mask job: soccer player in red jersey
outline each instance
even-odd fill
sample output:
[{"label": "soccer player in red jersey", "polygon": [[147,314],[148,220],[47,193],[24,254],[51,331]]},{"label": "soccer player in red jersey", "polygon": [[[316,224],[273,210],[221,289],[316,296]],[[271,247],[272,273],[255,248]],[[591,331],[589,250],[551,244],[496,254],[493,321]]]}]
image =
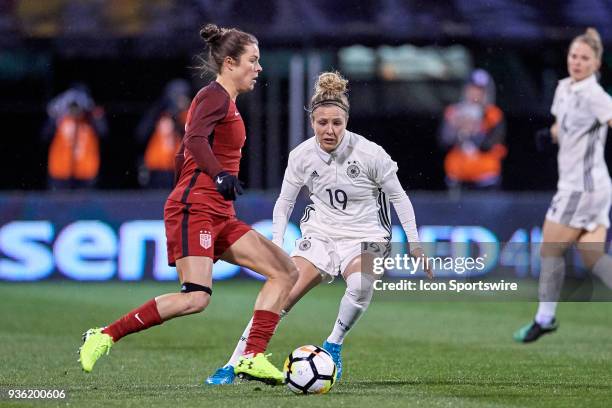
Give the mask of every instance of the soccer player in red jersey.
[{"label": "soccer player in red jersey", "polygon": [[89,329],[84,336],[84,343],[80,350],[81,366],[89,373],[98,359],[109,352],[113,344],[126,335],[157,325],[172,318],[201,312],[208,306],[212,292],[212,264],[220,259],[249,268],[268,277],[255,302],[252,327],[244,354],[235,370],[236,374],[274,384],[283,382],[283,374],[266,359],[264,352],[279,320],[279,314],[297,277],[296,267],[283,250],[236,218],[233,202],[242,191],[238,178],[241,149],[246,139],[244,123],[234,103],[238,95],[252,90],[261,71],[257,38],[252,35],[233,28],[228,30],[209,23],[199,32],[208,45],[209,54],[204,66],[217,72],[216,79],[198,92],[189,109],[184,139],[176,160],[177,183],[166,202],[164,212],[169,264],[176,267],[182,287],[180,292],[158,296],[104,328]]}]

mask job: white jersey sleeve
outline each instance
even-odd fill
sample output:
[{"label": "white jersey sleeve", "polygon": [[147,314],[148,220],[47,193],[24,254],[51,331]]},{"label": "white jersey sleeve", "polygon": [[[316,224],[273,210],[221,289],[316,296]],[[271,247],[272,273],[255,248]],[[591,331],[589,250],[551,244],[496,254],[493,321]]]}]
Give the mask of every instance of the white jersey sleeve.
[{"label": "white jersey sleeve", "polygon": [[299,160],[296,160],[292,151],[289,155],[288,164],[284,176],[280,193],[273,210],[273,225],[272,229],[273,235],[273,242],[278,246],[282,248],[283,244],[284,236],[288,221],[291,215],[297,197],[303,185],[303,171],[299,167]]},{"label": "white jersey sleeve", "polygon": [[387,178],[397,173],[398,169],[397,163],[380,147],[374,159],[371,178],[374,182],[381,186]]},{"label": "white jersey sleeve", "polygon": [[387,178],[381,185],[382,190],[388,195],[390,201],[393,205],[402,226],[406,234],[409,243],[415,244],[415,247],[420,247],[420,242],[417,229],[414,210],[410,200],[400,183],[395,173]]},{"label": "white jersey sleeve", "polygon": [[558,117],[559,115],[559,108],[560,100],[561,88],[563,85],[563,81],[559,81],[559,83],[556,88],[555,91],[553,100],[550,111],[553,116]]},{"label": "white jersey sleeve", "polygon": [[381,188],[383,192],[387,195],[395,210],[405,232],[409,243],[418,244],[419,240],[416,224],[414,210],[410,200],[400,183],[397,174],[398,168],[397,164],[381,147],[374,160],[373,179]]},{"label": "white jersey sleeve", "polygon": [[590,94],[588,99],[591,110],[599,122],[603,124],[607,124],[612,118],[612,97],[599,87],[598,87]]}]

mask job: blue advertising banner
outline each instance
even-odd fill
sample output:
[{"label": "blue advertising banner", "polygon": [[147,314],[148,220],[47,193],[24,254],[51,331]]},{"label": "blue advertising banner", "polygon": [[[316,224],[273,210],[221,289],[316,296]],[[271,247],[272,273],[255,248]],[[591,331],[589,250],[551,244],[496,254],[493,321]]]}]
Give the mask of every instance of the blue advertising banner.
[{"label": "blue advertising banner", "polygon": [[[90,281],[123,280],[130,281],[145,279],[176,280],[176,270],[167,265],[166,242],[162,215],[166,194],[150,192],[78,192],[57,194],[41,193],[13,193],[0,195],[0,281],[35,281],[49,279],[66,279]],[[552,194],[475,193],[464,195],[459,200],[450,200],[446,193],[412,192],[410,196],[415,209],[421,242],[455,242],[520,243],[539,242],[541,234],[540,227]],[[250,193],[238,198],[236,208],[239,217],[265,236],[271,238],[272,212],[276,197],[274,193]],[[214,267],[214,279],[221,280],[237,277],[262,278],[255,272],[220,261]],[[299,235],[299,221],[308,198],[301,197],[295,208],[285,238],[285,251],[290,252]],[[394,217],[393,242],[405,242],[406,238],[398,222]]]}]

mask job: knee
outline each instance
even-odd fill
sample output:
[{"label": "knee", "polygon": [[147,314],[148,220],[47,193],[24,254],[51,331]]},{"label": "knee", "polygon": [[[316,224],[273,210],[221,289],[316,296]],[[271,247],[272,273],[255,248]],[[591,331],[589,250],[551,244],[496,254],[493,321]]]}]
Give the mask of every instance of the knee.
[{"label": "knee", "polygon": [[287,268],[287,278],[289,281],[291,286],[292,286],[296,283],[299,276],[299,272],[298,269],[292,260],[288,265]]},{"label": "knee", "polygon": [[363,277],[361,273],[353,273],[347,280],[347,287],[345,293],[348,298],[358,307],[365,308],[369,305],[373,295],[373,283],[368,279]]},{"label": "knee", "polygon": [[187,298],[185,304],[185,313],[199,313],[205,310],[209,303],[211,297],[208,293],[200,291],[192,292],[183,294]]},{"label": "knee", "polygon": [[358,288],[360,289],[352,288],[347,288],[345,293],[354,304],[359,307],[364,308],[368,306],[371,300],[373,293],[372,291],[364,288]]},{"label": "knee", "polygon": [[584,265],[587,269],[592,270],[596,264],[605,254],[605,245],[601,243],[582,242],[577,245]]},{"label": "knee", "polygon": [[541,244],[540,251],[540,257],[563,257],[567,249],[567,245],[563,243],[553,243],[545,242]]},{"label": "knee", "polygon": [[284,284],[289,288],[293,287],[293,286],[297,281],[299,275],[299,271],[293,262],[288,258],[287,261],[279,264],[278,267],[274,268],[273,277]]},{"label": "knee", "polygon": [[601,253],[597,252],[598,253],[588,252],[586,253],[582,252],[581,255],[585,268],[592,271],[596,276],[602,272],[599,268],[595,268],[595,266],[601,259],[607,255],[602,251]]}]

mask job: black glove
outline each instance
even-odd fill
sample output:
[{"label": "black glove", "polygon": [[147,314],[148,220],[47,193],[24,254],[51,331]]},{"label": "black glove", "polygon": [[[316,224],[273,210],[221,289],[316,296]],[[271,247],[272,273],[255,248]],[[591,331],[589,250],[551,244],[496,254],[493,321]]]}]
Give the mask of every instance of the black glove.
[{"label": "black glove", "polygon": [[214,179],[217,191],[222,195],[225,200],[236,200],[236,194],[241,195],[243,194],[243,190],[240,182],[237,177],[232,175],[225,171],[222,171],[216,175]]},{"label": "black glove", "polygon": [[537,151],[542,152],[549,152],[554,150],[554,145],[551,132],[550,133],[550,128],[544,128],[537,131],[534,138]]}]

